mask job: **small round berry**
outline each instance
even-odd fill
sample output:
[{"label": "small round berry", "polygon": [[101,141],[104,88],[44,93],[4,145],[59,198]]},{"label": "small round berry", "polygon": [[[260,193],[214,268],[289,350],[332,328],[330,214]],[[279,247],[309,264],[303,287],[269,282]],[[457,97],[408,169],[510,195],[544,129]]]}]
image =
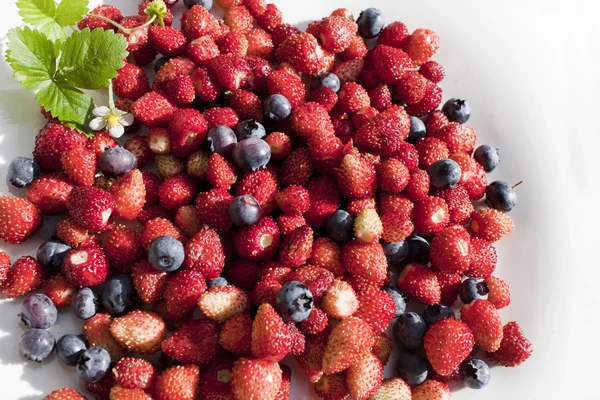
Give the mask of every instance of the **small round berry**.
[{"label": "small round berry", "polygon": [[473,389],[480,389],[488,384],[491,376],[490,368],[483,360],[476,358],[472,358],[467,360],[461,364],[460,369],[461,376],[465,385],[466,386]]},{"label": "small round berry", "polygon": [[424,123],[419,117],[410,116],[410,120],[411,124],[408,139],[407,137],[406,141],[412,144],[416,144],[418,140],[423,139],[426,135],[426,128]]},{"label": "small round berry", "polygon": [[448,318],[455,318],[454,311],[449,307],[444,305],[438,304],[434,304],[436,305],[431,305],[427,306],[423,312],[422,317],[425,322],[428,326],[432,324],[437,321]]},{"label": "small round berry", "polygon": [[236,165],[241,169],[245,171],[256,171],[266,166],[270,160],[271,156],[271,148],[265,141],[259,138],[249,138],[240,141],[233,151],[233,159]]},{"label": "small round berry", "polygon": [[148,260],[157,270],[167,272],[173,272],[180,268],[183,263],[185,256],[184,245],[178,240],[171,236],[161,236],[152,241],[148,250]]},{"label": "small round berry", "polygon": [[385,23],[383,19],[382,14],[380,10],[376,8],[369,8],[361,12],[357,20],[358,28],[358,32],[361,37],[368,39],[378,36],[381,31],[384,27]]},{"label": "small round berry", "polygon": [[383,249],[389,265],[397,265],[404,261],[408,255],[409,251],[408,243],[405,239],[401,241],[392,243],[387,243],[383,244]]},{"label": "small round berry", "polygon": [[260,218],[262,214],[261,207],[257,199],[250,195],[242,195],[236,197],[229,203],[228,208],[229,215],[236,226],[249,226],[255,224]]},{"label": "small round berry", "polygon": [[32,158],[16,157],[11,162],[8,168],[8,180],[14,187],[22,188],[30,184],[40,176],[40,167]]},{"label": "small round berry", "polygon": [[193,6],[198,5],[203,7],[207,10],[211,9],[213,4],[213,0],[183,0],[184,5],[190,10]]},{"label": "small round berry", "polygon": [[354,217],[345,210],[338,209],[329,217],[326,224],[327,232],[332,239],[338,243],[345,243],[352,239],[354,232]]},{"label": "small round berry", "polygon": [[423,357],[418,354],[405,351],[401,351],[399,354],[396,365],[399,377],[412,387],[421,383],[426,379],[428,374],[427,363]]},{"label": "small round berry", "polygon": [[321,73],[311,81],[311,88],[314,89],[325,87],[329,88],[336,93],[341,89],[341,83],[339,78],[336,74],[332,73]]},{"label": "small round berry", "polygon": [[22,335],[20,345],[21,354],[26,358],[32,361],[40,362],[47,358],[51,354],[54,349],[55,343],[55,338],[48,330],[42,329],[30,329]]},{"label": "small round berry", "polygon": [[22,305],[21,312],[19,316],[27,328],[32,328],[47,329],[54,325],[57,319],[57,311],[56,307],[50,298],[43,294],[36,293],[31,295],[26,298]]},{"label": "small round berry", "polygon": [[397,342],[406,350],[417,350],[423,347],[423,339],[428,326],[423,319],[416,313],[412,312],[406,312],[399,316],[394,326],[394,336]]},{"label": "small round berry", "polygon": [[446,115],[449,120],[455,122],[462,124],[466,123],[469,119],[471,115],[471,108],[465,100],[453,98],[446,102],[442,108],[442,112]]},{"label": "small round berry", "polygon": [[71,308],[73,313],[77,318],[82,320],[86,320],[92,317],[97,313],[98,307],[98,300],[97,296],[92,289],[88,288],[82,288],[74,294],[71,303]]},{"label": "small round berry", "polygon": [[415,236],[407,239],[409,250],[408,255],[404,261],[404,263],[416,263],[426,265],[429,263],[430,246],[429,242],[425,239],[419,236]]},{"label": "small round berry", "polygon": [[472,301],[480,299],[486,300],[488,298],[489,290],[487,284],[483,279],[475,278],[468,278],[462,282],[459,289],[459,294],[461,301],[465,304],[471,303]]},{"label": "small round berry", "polygon": [[92,347],[83,351],[77,363],[77,371],[80,378],[86,383],[94,383],[100,381],[108,371],[110,366],[111,358],[107,350],[101,347]]},{"label": "small round berry", "polygon": [[162,66],[166,64],[170,59],[169,57],[162,57],[158,59],[157,59],[154,64],[154,69],[157,74],[158,72]]},{"label": "small round berry", "polygon": [[274,94],[267,97],[264,102],[263,105],[265,116],[270,119],[275,121],[279,121],[287,118],[291,113],[292,107],[289,101],[285,96],[278,94]]},{"label": "small round berry", "polygon": [[302,322],[308,318],[313,308],[313,295],[306,285],[297,281],[292,281],[283,285],[279,290],[276,297],[275,308],[285,321]]},{"label": "small round berry", "polygon": [[266,135],[266,130],[262,124],[252,119],[248,119],[241,122],[236,125],[235,130],[236,135],[239,142],[245,139],[252,138],[263,139]]},{"label": "small round berry", "polygon": [[104,308],[111,314],[121,314],[130,308],[132,301],[132,295],[134,290],[132,281],[130,276],[125,274],[120,274],[109,278],[102,286],[101,298],[101,302]]},{"label": "small round berry", "polygon": [[392,296],[396,306],[396,310],[394,316],[395,319],[405,313],[407,304],[407,298],[402,291],[394,287],[388,287],[384,290]]},{"label": "small round berry", "polygon": [[492,172],[498,165],[500,161],[499,150],[488,145],[481,145],[475,150],[474,154],[474,158],[483,168],[486,173]]},{"label": "small round berry", "polygon": [[87,348],[83,335],[66,334],[59,339],[56,344],[56,351],[59,358],[65,365],[71,366],[75,366],[81,355]]},{"label": "small round berry", "polygon": [[230,285],[230,284],[229,280],[225,277],[221,276],[217,277],[217,278],[210,280],[207,281],[207,288],[211,289],[209,288],[220,286],[225,286]]},{"label": "small round berry", "polygon": [[64,258],[69,250],[72,248],[66,244],[58,239],[51,239],[41,244],[37,251],[36,256],[37,259],[44,268],[51,270],[58,269],[61,265]]},{"label": "small round berry", "polygon": [[443,159],[433,163],[429,168],[428,172],[430,179],[431,185],[439,189],[446,189],[454,187],[460,180],[462,172],[458,163],[450,159]]},{"label": "small round berry", "polygon": [[486,198],[486,202],[489,207],[505,212],[509,212],[516,206],[517,200],[517,193],[510,185],[502,181],[495,181],[488,185],[485,192]]},{"label": "small round berry", "polygon": [[113,178],[119,177],[136,168],[137,164],[137,160],[134,154],[122,147],[118,146],[119,147],[110,148],[106,149],[98,159],[98,167],[103,174],[108,177]]},{"label": "small round berry", "polygon": [[235,132],[230,128],[224,125],[217,125],[209,130],[207,135],[207,139],[209,143],[211,151],[222,155],[227,156],[231,155],[237,144],[237,138]]}]

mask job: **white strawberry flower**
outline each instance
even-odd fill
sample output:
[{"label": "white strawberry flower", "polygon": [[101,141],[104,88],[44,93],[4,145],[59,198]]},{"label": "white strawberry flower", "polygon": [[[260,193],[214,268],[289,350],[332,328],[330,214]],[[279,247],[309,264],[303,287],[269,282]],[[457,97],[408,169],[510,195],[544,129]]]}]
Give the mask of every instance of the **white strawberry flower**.
[{"label": "white strawberry flower", "polygon": [[105,106],[100,106],[93,109],[92,113],[96,117],[89,122],[89,127],[96,132],[106,128],[111,136],[115,138],[119,138],[125,133],[125,127],[132,125],[134,121],[134,116],[131,114],[116,108],[114,103],[113,94],[112,81],[110,81],[108,89],[109,99],[109,107]]}]

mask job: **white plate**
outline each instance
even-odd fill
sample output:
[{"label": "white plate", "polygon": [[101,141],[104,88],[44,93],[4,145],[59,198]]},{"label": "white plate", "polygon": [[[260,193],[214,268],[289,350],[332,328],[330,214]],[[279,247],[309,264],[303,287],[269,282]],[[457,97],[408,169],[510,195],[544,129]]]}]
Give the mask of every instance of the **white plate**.
[{"label": "white plate", "polygon": [[[284,11],[285,20],[303,27],[339,7],[347,7],[357,15],[361,9],[373,6],[382,9],[387,22],[401,20],[411,29],[428,26],[441,36],[441,49],[435,57],[446,68],[446,79],[441,83],[445,97],[467,98],[474,111],[469,123],[478,133],[478,144],[489,143],[501,149],[501,167],[488,178],[525,183],[518,188],[519,204],[511,214],[515,221],[515,230],[498,245],[499,263],[497,274],[511,285],[512,304],[501,313],[504,322],[517,320],[535,347],[534,355],[522,366],[515,369],[494,367],[489,387],[481,391],[460,390],[452,395],[457,399],[599,399],[599,395],[591,389],[597,359],[598,305],[597,287],[600,263],[592,246],[597,246],[598,228],[598,168],[593,156],[598,153],[597,92],[600,88],[598,50],[597,6],[583,2],[533,1],[504,1],[501,6],[475,0],[456,2],[405,2],[385,0],[306,0],[302,1],[283,0],[275,2]],[[3,301],[0,305],[0,385],[3,399],[35,400],[60,387],[80,387],[75,372],[54,359],[40,364],[23,361],[18,352],[19,338],[23,331],[17,317],[20,301]],[[11,78],[11,72],[5,61],[0,62],[0,192],[23,196],[24,191],[7,187],[5,179],[7,164],[15,155],[30,156],[35,135],[44,122],[33,97]],[[16,5],[4,3],[0,17],[0,36],[4,37],[10,27],[20,24]],[[301,372],[293,376],[291,400],[314,399]],[[19,247],[0,244],[0,248],[15,257],[33,253],[41,240],[39,234]],[[61,311],[59,325],[51,330],[57,335],[79,331],[80,324]],[[125,12],[131,13],[138,7],[135,0],[112,1]],[[388,363],[387,376],[394,372]]]}]

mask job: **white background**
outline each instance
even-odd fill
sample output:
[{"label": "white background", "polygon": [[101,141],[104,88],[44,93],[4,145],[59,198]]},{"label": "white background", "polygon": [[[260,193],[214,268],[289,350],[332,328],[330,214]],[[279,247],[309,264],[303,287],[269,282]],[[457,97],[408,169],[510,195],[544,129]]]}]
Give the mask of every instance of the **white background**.
[{"label": "white background", "polygon": [[[305,27],[309,21],[325,16],[337,7],[348,7],[357,16],[361,9],[374,6],[382,10],[387,22],[401,20],[411,29],[429,27],[441,36],[441,48],[435,58],[445,66],[447,77],[441,84],[445,100],[451,97],[467,98],[474,113],[468,124],[477,130],[478,144],[489,143],[501,149],[502,165],[489,178],[524,183],[518,188],[519,204],[511,214],[517,225],[509,237],[498,245],[500,261],[497,274],[511,284],[513,303],[501,313],[504,321],[517,320],[533,344],[535,351],[531,359],[518,369],[493,368],[491,385],[482,391],[461,390],[452,395],[457,399],[600,399],[596,387],[598,354],[600,261],[598,250],[600,162],[598,158],[600,141],[598,92],[600,88],[598,1],[507,0],[503,1],[394,1],[282,0],[275,3],[283,10],[286,20]],[[2,301],[0,308],[0,398],[8,400],[34,400],[61,386],[78,387],[74,371],[61,365],[55,358],[40,365],[25,361],[18,355],[18,341],[23,331],[17,317],[18,303]],[[1,60],[0,68],[0,192],[22,195],[23,191],[7,188],[5,179],[7,163],[16,155],[30,156],[35,134],[44,123],[32,94],[24,90],[12,79],[9,67]],[[20,23],[14,2],[5,0],[0,11],[0,35],[3,39],[8,29]],[[33,252],[39,242],[34,239],[19,247],[0,245],[14,257]],[[52,330],[57,336],[77,330],[67,314],[61,312],[59,325]],[[312,398],[300,377],[293,376],[294,400]],[[135,0],[108,1],[131,13],[138,6]]]}]

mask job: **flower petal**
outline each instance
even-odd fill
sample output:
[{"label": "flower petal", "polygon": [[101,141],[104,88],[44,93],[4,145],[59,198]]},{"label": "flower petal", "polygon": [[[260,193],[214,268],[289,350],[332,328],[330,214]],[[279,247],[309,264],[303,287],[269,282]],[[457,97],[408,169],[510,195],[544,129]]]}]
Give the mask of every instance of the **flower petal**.
[{"label": "flower petal", "polygon": [[134,121],[134,117],[133,115],[129,113],[126,113],[119,118],[119,123],[124,126],[128,126],[132,125]]},{"label": "flower petal", "polygon": [[110,113],[110,109],[107,107],[105,106],[102,106],[94,108],[93,113],[93,115],[100,117],[104,117],[108,115]]},{"label": "flower petal", "polygon": [[112,114],[115,115],[119,116],[124,115],[128,112],[124,111],[123,111],[117,108],[113,108],[111,111]]},{"label": "flower petal", "polygon": [[116,138],[120,138],[124,133],[124,127],[121,125],[114,125],[109,128],[109,133],[112,137]]},{"label": "flower petal", "polygon": [[106,119],[103,117],[98,117],[93,119],[89,122],[89,126],[92,130],[97,131],[104,129],[106,126]]}]

